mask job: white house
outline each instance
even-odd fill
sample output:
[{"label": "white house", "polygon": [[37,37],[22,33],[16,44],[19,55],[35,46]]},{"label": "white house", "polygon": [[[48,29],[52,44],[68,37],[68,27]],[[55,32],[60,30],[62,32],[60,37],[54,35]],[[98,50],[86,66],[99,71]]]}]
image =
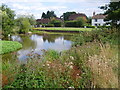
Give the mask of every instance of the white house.
[{"label": "white house", "polygon": [[106,16],[101,14],[94,15],[96,14],[94,12],[92,19],[92,26],[102,26],[106,24],[106,22],[104,20]]}]

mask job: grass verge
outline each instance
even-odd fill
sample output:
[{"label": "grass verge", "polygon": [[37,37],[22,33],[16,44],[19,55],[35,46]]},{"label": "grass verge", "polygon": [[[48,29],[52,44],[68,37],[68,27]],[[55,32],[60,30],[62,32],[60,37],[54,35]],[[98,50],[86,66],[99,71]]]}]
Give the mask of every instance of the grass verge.
[{"label": "grass verge", "polygon": [[92,28],[60,28],[52,27],[54,28],[50,27],[48,28],[33,28],[33,30],[53,30],[58,31],[56,30],[65,31],[91,31],[96,29]]}]

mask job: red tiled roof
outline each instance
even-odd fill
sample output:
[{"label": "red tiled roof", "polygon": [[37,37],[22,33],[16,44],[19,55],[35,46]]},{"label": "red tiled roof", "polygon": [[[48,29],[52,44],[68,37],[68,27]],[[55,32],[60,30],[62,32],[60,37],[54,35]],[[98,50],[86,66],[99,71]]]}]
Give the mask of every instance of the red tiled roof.
[{"label": "red tiled roof", "polygon": [[42,23],[49,23],[50,21],[51,20],[47,18],[45,19],[38,19],[35,21]]},{"label": "red tiled roof", "polygon": [[101,14],[96,14],[98,15],[95,15],[91,18],[94,19],[105,19],[106,16]]},{"label": "red tiled roof", "polygon": [[83,18],[87,19],[87,16],[86,15],[82,13],[77,13],[79,14],[73,14],[69,16],[69,20],[75,20],[79,17],[85,17]]}]

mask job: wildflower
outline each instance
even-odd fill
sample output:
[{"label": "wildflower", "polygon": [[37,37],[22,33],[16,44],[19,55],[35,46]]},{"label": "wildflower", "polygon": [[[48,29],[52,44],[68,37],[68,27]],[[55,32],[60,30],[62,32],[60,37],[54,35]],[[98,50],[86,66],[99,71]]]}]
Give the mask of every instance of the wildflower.
[{"label": "wildflower", "polygon": [[70,69],[73,69],[73,67],[74,66],[70,65]]},{"label": "wildflower", "polygon": [[70,56],[70,59],[74,60],[74,57],[72,56]]},{"label": "wildflower", "polygon": [[70,88],[75,88],[73,87],[67,87]]},{"label": "wildflower", "polygon": [[50,66],[48,63],[47,66]]}]

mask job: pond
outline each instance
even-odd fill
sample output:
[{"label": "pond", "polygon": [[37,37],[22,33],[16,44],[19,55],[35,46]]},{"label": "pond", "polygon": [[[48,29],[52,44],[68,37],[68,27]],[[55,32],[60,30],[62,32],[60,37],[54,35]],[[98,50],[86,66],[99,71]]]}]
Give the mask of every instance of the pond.
[{"label": "pond", "polygon": [[15,53],[16,55],[17,53],[17,57],[19,61],[25,61],[28,57],[28,53],[29,55],[32,51],[32,53],[36,53],[41,55],[43,54],[43,50],[47,50],[51,49],[55,50],[59,52],[66,50],[69,50],[71,47],[72,43],[71,38],[73,36],[69,35],[63,35],[49,34],[45,34],[41,35],[37,34],[34,34],[30,35],[15,35],[11,37],[11,41],[16,41],[20,42],[23,46],[22,49],[19,50],[13,53],[9,53],[9,54],[2,55],[3,59],[2,57],[3,61],[5,58],[5,60],[12,59]]}]

